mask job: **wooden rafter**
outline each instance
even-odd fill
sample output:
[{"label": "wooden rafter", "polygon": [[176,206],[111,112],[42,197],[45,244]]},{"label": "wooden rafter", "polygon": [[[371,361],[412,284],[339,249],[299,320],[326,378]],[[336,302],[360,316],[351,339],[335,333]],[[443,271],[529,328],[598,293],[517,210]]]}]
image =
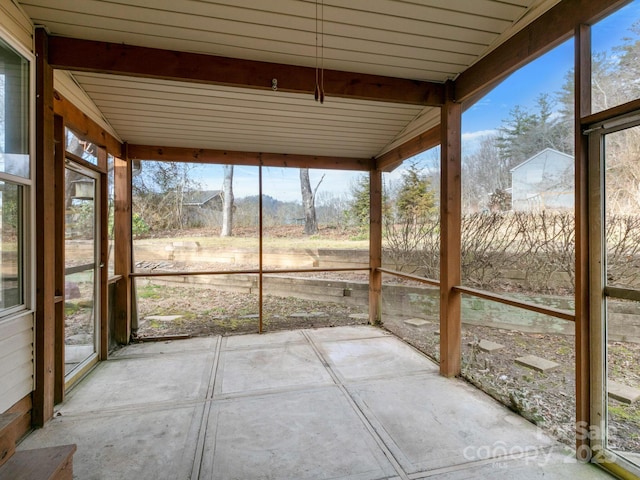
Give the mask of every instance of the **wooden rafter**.
[{"label": "wooden rafter", "polygon": [[321,156],[250,152],[230,151],[206,149],[194,149],[178,147],[170,147],[135,145],[128,145],[128,155],[131,160],[152,160],[217,164],[227,164],[274,167],[311,168],[363,171],[370,171],[375,160],[367,158],[333,157]]},{"label": "wooden rafter", "polygon": [[441,137],[440,126],[439,124],[413,138],[401,145],[389,151],[377,158],[377,168],[383,171],[388,172],[393,170],[401,164],[405,160],[413,156],[436,146],[440,144]]},{"label": "wooden rafter", "polygon": [[[276,78],[278,91],[313,94],[316,73],[314,68],[231,58],[225,57],[70,38],[51,35],[49,39],[49,63],[55,68],[88,72],[107,73],[220,85],[270,90]],[[324,92],[329,96],[408,104],[439,106],[443,101],[443,85],[438,83],[332,70],[324,70]]]}]

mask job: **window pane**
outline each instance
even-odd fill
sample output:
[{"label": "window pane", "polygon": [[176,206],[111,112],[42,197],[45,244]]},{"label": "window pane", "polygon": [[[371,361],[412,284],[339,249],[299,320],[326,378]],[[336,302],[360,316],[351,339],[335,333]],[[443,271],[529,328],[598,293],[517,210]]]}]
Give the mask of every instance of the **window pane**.
[{"label": "window pane", "polygon": [[210,165],[180,162],[140,161],[140,167],[133,172],[132,193],[132,220],[135,267],[136,271],[213,271],[217,272],[258,270],[258,218],[258,167]]},{"label": "window pane", "polygon": [[462,295],[462,355],[461,376],[562,442],[572,446],[575,440],[575,383],[574,324],[571,322],[505,305],[485,299]]},{"label": "window pane", "polygon": [[2,287],[0,294],[0,309],[3,310],[20,305],[24,302],[23,286],[22,245],[23,240],[22,223],[22,187],[8,182],[0,182],[0,276]]},{"label": "window pane", "polygon": [[28,93],[29,81],[29,65],[27,61],[0,40],[0,171],[27,178],[30,174],[29,155],[29,97]]},{"label": "window pane", "polygon": [[611,108],[636,99],[640,97],[640,87],[637,80],[640,73],[640,67],[637,60],[640,49],[640,0],[635,0],[594,25],[592,29],[592,109],[594,113]]},{"label": "window pane", "polygon": [[96,145],[88,141],[80,139],[75,133],[68,129],[65,129],[66,141],[66,151],[95,165],[98,165],[97,149]]},{"label": "window pane", "polygon": [[462,176],[462,280],[464,285],[494,292],[546,306],[572,310],[575,284],[574,144],[573,41],[567,41],[518,70],[463,115]]},{"label": "window pane", "polygon": [[259,324],[259,311],[257,287],[258,275],[230,274],[228,275],[188,275],[148,278],[137,278],[135,282],[135,295],[139,320],[138,337],[146,337],[181,335],[204,336],[249,333],[257,333]]},{"label": "window pane", "polygon": [[637,289],[640,284],[640,225],[640,199],[638,195],[638,184],[637,172],[640,125],[620,131],[608,134],[604,137],[606,154],[604,174],[606,211],[605,216],[606,268],[607,285],[624,288]]},{"label": "window pane", "polygon": [[440,148],[436,147],[406,160],[403,164],[392,172],[383,174],[383,246],[382,267],[434,279],[439,279],[440,231],[439,190],[440,184]]}]

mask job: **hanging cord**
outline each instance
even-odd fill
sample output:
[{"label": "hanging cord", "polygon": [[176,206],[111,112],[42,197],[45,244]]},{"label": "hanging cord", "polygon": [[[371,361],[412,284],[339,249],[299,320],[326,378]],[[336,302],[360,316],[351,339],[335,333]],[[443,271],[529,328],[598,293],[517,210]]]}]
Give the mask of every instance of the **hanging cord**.
[{"label": "hanging cord", "polygon": [[323,0],[320,0],[320,10],[318,4],[318,0],[315,1],[315,40],[316,44],[315,59],[315,72],[316,78],[314,94],[315,100],[323,104],[325,96],[324,89],[324,9]]},{"label": "hanging cord", "polygon": [[318,0],[316,0],[315,5],[315,85],[314,96],[316,101],[320,100],[319,99],[320,93],[319,83],[318,62],[318,53],[319,49],[318,34]]},{"label": "hanging cord", "polygon": [[320,93],[320,103],[323,104],[325,96],[324,87],[324,0],[321,0],[321,18],[320,22],[321,32],[321,64]]}]

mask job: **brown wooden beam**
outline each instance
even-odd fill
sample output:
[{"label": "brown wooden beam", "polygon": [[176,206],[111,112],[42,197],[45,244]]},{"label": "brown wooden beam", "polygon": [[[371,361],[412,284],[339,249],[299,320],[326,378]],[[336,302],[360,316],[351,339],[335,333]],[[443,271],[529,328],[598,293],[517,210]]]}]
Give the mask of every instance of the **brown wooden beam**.
[{"label": "brown wooden beam", "polygon": [[462,111],[461,104],[453,101],[453,85],[451,81],[446,85],[450,93],[441,113],[441,208],[440,291],[440,374],[450,377],[460,375],[461,361],[461,295],[454,287],[461,284],[461,123]]},{"label": "brown wooden beam", "polygon": [[576,252],[575,267],[575,327],[576,425],[582,429],[576,439],[576,451],[579,460],[590,461],[591,450],[589,439],[583,433],[587,426],[591,424],[590,367],[590,295],[589,262],[590,256],[589,233],[589,180],[588,137],[582,134],[581,118],[591,113],[591,45],[590,26],[581,25],[576,28],[575,37],[575,167],[575,248]]},{"label": "brown wooden beam", "polygon": [[373,325],[378,325],[382,324],[382,273],[380,269],[382,265],[382,171],[373,169],[370,173],[370,243],[369,251],[370,255],[369,304],[369,322]]},{"label": "brown wooden beam", "polygon": [[121,152],[121,143],[114,137],[58,92],[54,92],[54,110],[56,114],[62,116],[66,125],[85,140],[87,140],[99,146],[105,147],[110,155],[120,156]]},{"label": "brown wooden beam", "polygon": [[128,145],[128,154],[130,159],[141,160],[154,160],[180,162],[191,162],[215,164],[225,164],[276,167],[311,168],[365,171],[370,171],[374,163],[374,159],[364,158],[336,157],[249,152],[229,151],[206,149],[194,149],[178,147],[169,147],[138,145]]},{"label": "brown wooden beam", "polygon": [[403,161],[422,152],[439,145],[441,140],[441,136],[440,125],[437,125],[409,140],[403,144],[378,157],[376,161],[378,169],[387,172],[391,171],[398,167]]},{"label": "brown wooden beam", "polygon": [[39,28],[35,30],[36,67],[36,110],[35,114],[36,132],[35,146],[36,212],[36,302],[35,335],[35,390],[33,398],[33,411],[32,420],[35,426],[42,426],[53,416],[55,376],[55,307],[55,183],[53,174],[55,165],[54,148],[53,75],[53,70],[47,62],[47,35],[43,29]]},{"label": "brown wooden beam", "polygon": [[591,24],[627,3],[627,0],[563,0],[503,43],[482,59],[463,72],[455,81],[456,102],[472,103],[524,64],[571,37],[577,25],[584,24]]},{"label": "brown wooden beam", "polygon": [[[316,68],[238,59],[217,56],[78,39],[56,36],[51,36],[49,43],[49,62],[54,68],[101,73],[106,73],[240,87],[271,90],[273,79],[277,80],[277,91],[314,94],[316,75]],[[324,70],[324,89],[327,97],[339,97],[408,104],[429,105],[441,105],[443,101],[443,84],[332,70]]]},{"label": "brown wooden beam", "polygon": [[126,144],[124,159],[118,157],[114,158],[114,274],[122,277],[116,283],[116,292],[113,304],[114,311],[112,316],[115,320],[115,329],[114,336],[117,343],[128,344],[131,334],[132,284],[130,274],[132,270],[131,196],[131,182],[132,178],[131,161],[126,159]]}]

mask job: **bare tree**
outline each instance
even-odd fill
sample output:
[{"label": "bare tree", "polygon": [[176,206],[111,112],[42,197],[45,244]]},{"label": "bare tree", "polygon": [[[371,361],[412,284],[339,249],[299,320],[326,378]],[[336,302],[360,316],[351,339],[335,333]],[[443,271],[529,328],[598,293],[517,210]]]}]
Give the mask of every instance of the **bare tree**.
[{"label": "bare tree", "polygon": [[233,212],[234,201],[233,190],[233,172],[234,168],[233,165],[224,165],[223,198],[223,211],[222,226],[220,236],[225,237],[232,236]]},{"label": "bare tree", "polygon": [[318,227],[315,206],[315,199],[317,191],[324,178],[324,174],[314,189],[311,188],[309,173],[309,168],[300,168],[300,180],[302,197],[305,219],[304,235],[313,235],[318,233]]}]

